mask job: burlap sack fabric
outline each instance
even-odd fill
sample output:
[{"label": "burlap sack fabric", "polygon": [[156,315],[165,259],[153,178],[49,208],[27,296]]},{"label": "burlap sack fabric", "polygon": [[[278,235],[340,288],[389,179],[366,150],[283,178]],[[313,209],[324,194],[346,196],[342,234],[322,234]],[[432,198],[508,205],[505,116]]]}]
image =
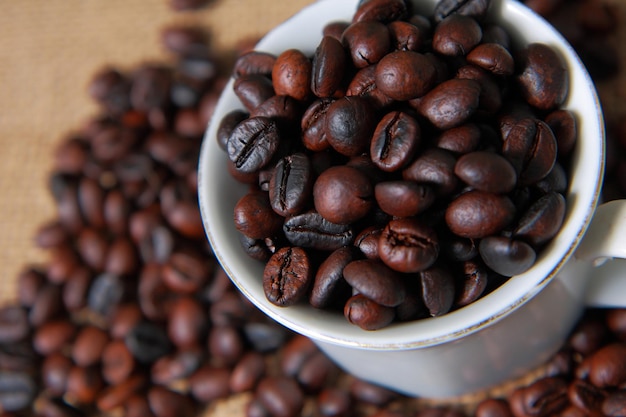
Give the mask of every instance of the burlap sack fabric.
[{"label": "burlap sack fabric", "polygon": [[[15,278],[26,265],[45,261],[46,254],[36,248],[33,239],[37,227],[56,216],[51,196],[47,189],[47,179],[52,167],[55,146],[73,130],[80,128],[88,116],[96,113],[96,107],[85,90],[93,73],[107,64],[124,69],[132,68],[142,61],[161,60],[167,58],[159,42],[159,30],[165,26],[180,23],[205,26],[210,32],[216,51],[226,51],[242,41],[258,37],[314,0],[215,0],[208,8],[194,12],[174,12],[164,0],[5,0],[0,3],[0,304],[15,297]],[[613,114],[622,113],[626,87],[623,72],[619,79],[599,86],[607,112]],[[242,415],[242,398],[234,398],[218,404],[212,415]],[[622,15],[621,21],[626,23],[626,1],[614,0]],[[620,39],[626,39],[626,30],[620,28]]]}]

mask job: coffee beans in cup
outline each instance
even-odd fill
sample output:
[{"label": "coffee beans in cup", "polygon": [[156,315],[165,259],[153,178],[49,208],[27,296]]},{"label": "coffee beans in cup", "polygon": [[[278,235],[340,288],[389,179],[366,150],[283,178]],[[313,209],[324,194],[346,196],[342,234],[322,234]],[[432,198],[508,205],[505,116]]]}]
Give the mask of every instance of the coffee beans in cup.
[{"label": "coffee beans in cup", "polygon": [[314,307],[342,310],[349,321],[365,329],[375,330],[391,323],[441,315],[471,303],[533,266],[542,250],[558,232],[565,217],[569,159],[576,140],[576,115],[563,108],[569,89],[568,72],[556,50],[541,42],[519,47],[506,30],[488,19],[489,2],[465,2],[463,7],[453,7],[456,2],[440,1],[431,17],[415,13],[404,1],[361,1],[350,22],[334,22],[325,27],[315,52],[290,49],[276,55],[255,50],[241,56],[235,64],[233,89],[243,105],[220,121],[218,140],[228,159],[231,174],[250,188],[234,207],[234,220],[245,252],[266,264],[262,279],[267,300],[282,307],[309,301]]}]

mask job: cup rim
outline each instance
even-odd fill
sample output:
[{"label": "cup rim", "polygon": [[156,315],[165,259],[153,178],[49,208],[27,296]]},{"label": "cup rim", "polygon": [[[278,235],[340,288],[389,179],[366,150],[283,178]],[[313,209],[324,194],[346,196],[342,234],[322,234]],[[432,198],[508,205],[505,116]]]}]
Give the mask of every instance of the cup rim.
[{"label": "cup rim", "polygon": [[[202,144],[198,168],[198,196],[201,215],[206,234],[216,257],[232,281],[249,300],[272,319],[296,332],[316,340],[333,344],[374,350],[407,349],[430,346],[457,339],[486,327],[515,311],[542,290],[558,273],[574,253],[590,222],[599,199],[604,174],[605,136],[602,108],[593,82],[583,63],[569,43],[547,21],[519,2],[510,0],[493,1],[490,13],[494,18],[506,18],[503,25],[515,36],[520,24],[526,22],[532,27],[531,37],[548,36],[549,43],[557,47],[568,65],[570,73],[570,85],[580,88],[570,90],[565,108],[588,106],[594,111],[584,114],[585,119],[579,119],[579,137],[590,135],[599,138],[598,144],[579,141],[574,158],[581,161],[593,150],[597,155],[595,164],[584,164],[585,172],[572,172],[565,223],[559,235],[544,249],[537,262],[528,272],[512,277],[497,289],[471,304],[439,317],[399,323],[374,331],[363,330],[349,323],[340,313],[317,310],[308,305],[278,307],[268,302],[263,292],[247,281],[255,277],[246,277],[248,258],[239,245],[237,255],[232,255],[234,237],[229,235],[229,245],[224,244],[225,233],[237,233],[230,215],[230,226],[223,224],[224,216],[219,217],[217,212],[223,193],[231,193],[230,185],[221,186],[210,180],[219,175],[220,159],[227,159],[217,145],[215,135],[222,116],[234,108],[242,108],[232,91],[234,80],[230,78],[216,107]],[[353,16],[358,0],[318,0],[270,31],[257,45],[255,49],[276,54],[292,47],[299,48],[291,30],[298,28],[301,32],[317,30],[314,42],[304,42],[313,50],[321,38],[321,29],[325,23]],[[547,261],[546,251],[558,256],[558,261]],[[421,1],[432,8],[436,0]],[[539,41],[529,37],[527,32],[525,42]],[[323,13],[335,12],[332,19]],[[226,173],[224,161],[220,167]],[[311,18],[325,16],[325,20]],[[596,179],[590,185],[588,178]]]}]

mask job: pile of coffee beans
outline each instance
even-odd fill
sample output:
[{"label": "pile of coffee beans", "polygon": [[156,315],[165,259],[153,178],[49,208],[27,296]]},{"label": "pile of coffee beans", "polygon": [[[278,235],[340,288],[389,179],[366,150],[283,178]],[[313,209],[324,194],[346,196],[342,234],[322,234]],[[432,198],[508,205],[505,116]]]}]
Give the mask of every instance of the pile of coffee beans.
[{"label": "pile of coffee beans", "polygon": [[351,22],[333,22],[324,28],[322,39],[312,57],[292,48],[277,55],[253,51],[240,57],[234,67],[234,92],[245,108],[231,111],[221,122],[217,140],[227,156],[231,174],[251,188],[234,206],[234,221],[246,253],[266,263],[262,282],[268,301],[282,307],[307,301],[315,307],[342,309],[348,321],[370,331],[393,323],[441,315],[471,303],[512,277],[531,268],[538,254],[559,231],[565,215],[569,157],[577,139],[576,114],[560,108],[568,94],[569,73],[558,53],[548,45],[535,43],[516,51],[507,31],[485,19],[490,1],[439,1],[432,17],[415,14],[403,0],[372,0],[359,3]]},{"label": "pile of coffee beans", "polygon": [[[308,338],[296,336],[264,317],[238,292],[216,262],[202,234],[196,207],[195,161],[206,122],[224,83],[217,70],[226,63],[211,52],[202,29],[174,26],[163,31],[163,43],[173,55],[167,62],[142,64],[127,72],[108,68],[95,75],[89,92],[101,105],[101,113],[61,142],[54,157],[56,170],[50,175],[50,189],[58,206],[55,218],[40,228],[35,241],[51,255],[45,264],[27,266],[17,279],[16,302],[0,307],[0,417],[167,416],[227,415],[255,417],[363,417],[466,417],[623,416],[626,403],[626,309],[588,310],[561,350],[534,375],[489,393],[466,398],[438,403],[428,399],[412,399],[360,380],[337,369]],[[604,194],[614,198],[626,198],[623,156],[608,160]],[[609,146],[624,150],[626,133],[617,122],[609,132]],[[562,13],[597,0],[567,1],[553,13]],[[218,407],[232,402],[240,405],[223,412]]]}]

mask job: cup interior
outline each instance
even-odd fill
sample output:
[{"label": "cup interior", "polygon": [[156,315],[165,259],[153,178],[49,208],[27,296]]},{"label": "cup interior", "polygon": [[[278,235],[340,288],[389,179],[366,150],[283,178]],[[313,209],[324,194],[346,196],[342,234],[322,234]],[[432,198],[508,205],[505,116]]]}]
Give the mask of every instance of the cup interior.
[{"label": "cup interior", "polygon": [[[509,30],[518,45],[539,41],[550,45],[559,51],[570,72],[570,88],[565,107],[576,114],[578,123],[578,142],[573,155],[565,221],[560,232],[540,254],[534,266],[525,273],[512,277],[496,290],[467,306],[440,317],[395,324],[376,331],[365,331],[351,324],[339,313],[319,310],[305,304],[288,307],[278,307],[267,301],[262,286],[263,264],[248,257],[241,247],[233,219],[233,209],[236,202],[247,192],[247,187],[235,181],[228,172],[226,156],[217,144],[216,133],[221,118],[231,110],[243,107],[233,92],[233,79],[228,83],[217,105],[203,142],[199,162],[198,189],[200,209],[206,233],[218,260],[236,286],[261,310],[282,325],[316,340],[341,345],[372,349],[405,349],[432,345],[451,340],[478,330],[510,313],[538,293],[558,272],[575,250],[589,224],[599,197],[604,170],[604,129],[602,113],[593,82],[571,46],[550,24],[517,1],[509,0],[493,0],[489,18]],[[279,55],[285,49],[296,48],[311,55],[321,40],[323,27],[329,22],[340,20],[350,21],[359,0],[318,0],[274,29],[261,40],[255,49]],[[437,0],[422,0],[415,3],[415,10],[427,15],[431,14]]]}]

